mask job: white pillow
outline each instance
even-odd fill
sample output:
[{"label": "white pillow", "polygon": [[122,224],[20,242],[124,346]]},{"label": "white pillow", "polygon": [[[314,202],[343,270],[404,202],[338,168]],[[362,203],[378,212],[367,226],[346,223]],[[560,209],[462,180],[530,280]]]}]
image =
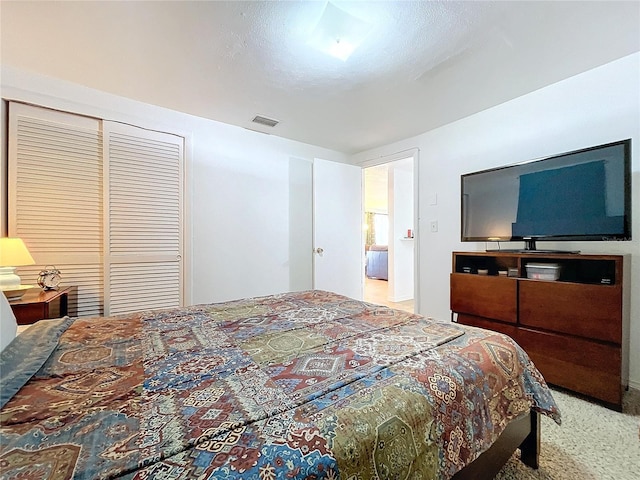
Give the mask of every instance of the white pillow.
[{"label": "white pillow", "polygon": [[17,321],[8,301],[4,293],[0,291],[0,352],[16,337],[17,331]]}]

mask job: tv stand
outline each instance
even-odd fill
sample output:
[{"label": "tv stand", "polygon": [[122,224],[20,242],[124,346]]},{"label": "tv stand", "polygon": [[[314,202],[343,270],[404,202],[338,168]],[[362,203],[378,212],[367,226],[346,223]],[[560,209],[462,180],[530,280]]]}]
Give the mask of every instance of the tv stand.
[{"label": "tv stand", "polygon": [[[617,410],[621,411],[623,390],[628,386],[630,305],[629,255],[595,255],[556,253],[499,251],[501,252],[454,252],[450,286],[452,315],[458,323],[493,330],[509,335],[526,351],[547,382],[594,398]],[[527,279],[527,267],[528,263],[550,263],[559,265],[560,275],[557,280]]]}]

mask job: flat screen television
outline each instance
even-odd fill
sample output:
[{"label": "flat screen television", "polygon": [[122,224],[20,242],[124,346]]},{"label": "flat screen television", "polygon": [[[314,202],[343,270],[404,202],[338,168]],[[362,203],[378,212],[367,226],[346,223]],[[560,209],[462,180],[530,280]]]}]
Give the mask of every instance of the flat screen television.
[{"label": "flat screen television", "polygon": [[497,168],[461,175],[461,241],[525,241],[525,250],[536,250],[536,241],[588,241],[631,240],[631,139],[615,142]]}]

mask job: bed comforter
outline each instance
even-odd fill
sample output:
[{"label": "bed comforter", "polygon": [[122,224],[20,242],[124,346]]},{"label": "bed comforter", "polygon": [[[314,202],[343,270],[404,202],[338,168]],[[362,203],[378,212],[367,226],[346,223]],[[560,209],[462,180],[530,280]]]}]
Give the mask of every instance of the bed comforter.
[{"label": "bed comforter", "polygon": [[487,449],[510,421],[533,408],[560,421],[559,411],[542,377],[520,347],[502,334],[436,321],[318,290],[114,317],[41,321],[17,338],[1,355],[2,401],[0,436],[0,473],[3,478],[257,479],[447,479]]}]

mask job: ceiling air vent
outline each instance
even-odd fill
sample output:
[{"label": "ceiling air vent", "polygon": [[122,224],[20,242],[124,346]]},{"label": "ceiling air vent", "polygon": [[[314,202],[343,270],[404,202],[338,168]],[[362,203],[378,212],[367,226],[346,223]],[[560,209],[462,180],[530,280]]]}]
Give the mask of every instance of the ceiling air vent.
[{"label": "ceiling air vent", "polygon": [[266,117],[258,115],[253,118],[252,122],[271,127],[277,126],[276,125],[280,122],[277,120]]}]

